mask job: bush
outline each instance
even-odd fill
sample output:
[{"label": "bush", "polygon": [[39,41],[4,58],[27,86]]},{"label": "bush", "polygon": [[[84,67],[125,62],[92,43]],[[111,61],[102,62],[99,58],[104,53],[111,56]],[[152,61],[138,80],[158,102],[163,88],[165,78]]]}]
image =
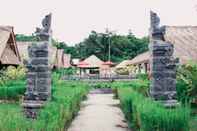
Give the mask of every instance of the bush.
[{"label": "bush", "polygon": [[26,81],[25,80],[25,68],[21,67],[18,67],[16,68],[12,66],[9,66],[7,69],[3,70],[1,70],[0,81],[0,99],[9,100],[13,100],[17,101],[23,94],[24,96],[26,86],[25,85]]},{"label": "bush", "polygon": [[167,109],[160,104],[150,99],[145,97],[137,92],[132,90],[131,88],[118,88],[118,93],[123,111],[130,124],[133,128],[138,129],[144,131],[189,131],[189,120],[190,112],[189,108],[185,107],[178,107],[174,109]]},{"label": "bush", "polygon": [[148,80],[148,74],[142,73],[140,74],[138,74],[136,75],[137,79],[144,80]]},{"label": "bush", "polygon": [[177,91],[178,99],[183,102],[188,101],[193,101],[197,99],[197,63],[192,62],[187,64],[186,64],[179,67],[177,73]]}]

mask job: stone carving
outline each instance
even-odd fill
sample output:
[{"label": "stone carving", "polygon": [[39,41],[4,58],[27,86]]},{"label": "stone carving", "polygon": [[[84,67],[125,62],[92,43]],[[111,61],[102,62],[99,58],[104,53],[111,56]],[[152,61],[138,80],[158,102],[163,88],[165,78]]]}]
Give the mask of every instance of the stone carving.
[{"label": "stone carving", "polygon": [[42,20],[42,24],[43,28],[38,28],[37,26],[35,34],[37,35],[39,41],[48,41],[49,39],[52,34],[51,26],[51,22],[52,14],[51,13],[47,15],[46,15],[44,19]]},{"label": "stone carving", "polygon": [[37,29],[37,33],[36,33],[39,38],[40,42],[35,43],[28,47],[29,59],[30,60],[26,62],[26,66],[28,70],[27,73],[27,87],[24,98],[23,106],[27,117],[32,118],[36,118],[38,110],[43,106],[44,102],[50,99],[51,91],[51,72],[49,62],[49,55],[48,46],[50,42],[51,32],[50,26],[51,24],[51,14],[46,16],[42,22],[44,28],[42,29]]},{"label": "stone carving", "polygon": [[153,39],[164,40],[163,35],[165,31],[165,27],[164,26],[160,27],[159,23],[160,25],[160,19],[157,14],[152,11],[150,13],[150,22],[151,20],[150,27],[151,25],[150,32],[150,39]]},{"label": "stone carving", "polygon": [[173,56],[174,48],[172,44],[164,41],[163,38],[164,28],[159,27],[159,18],[156,13],[151,12],[151,25],[150,34],[152,37],[152,39],[149,47],[151,55],[150,64],[151,82],[150,89],[150,93],[154,99],[163,102],[166,107],[171,107],[176,105],[177,104],[176,95],[176,65],[178,62],[178,60],[173,58]]}]

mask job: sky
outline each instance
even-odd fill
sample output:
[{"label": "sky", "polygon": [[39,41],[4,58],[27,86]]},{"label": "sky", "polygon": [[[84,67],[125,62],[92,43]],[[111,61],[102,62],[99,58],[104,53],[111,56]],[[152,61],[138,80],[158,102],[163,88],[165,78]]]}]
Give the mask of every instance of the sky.
[{"label": "sky", "polygon": [[40,27],[42,18],[47,14],[51,12],[52,14],[52,23],[53,37],[60,41],[65,41],[68,45],[72,45],[78,43],[88,36],[89,33],[93,30],[100,32],[104,32],[106,28],[119,34],[127,34],[129,29],[138,37],[148,36],[148,30],[150,21],[149,14],[151,9],[160,16],[162,25],[197,25],[197,0],[1,0],[0,17],[0,25],[7,25],[14,26],[15,33],[24,34],[32,34],[35,30],[36,27]]}]

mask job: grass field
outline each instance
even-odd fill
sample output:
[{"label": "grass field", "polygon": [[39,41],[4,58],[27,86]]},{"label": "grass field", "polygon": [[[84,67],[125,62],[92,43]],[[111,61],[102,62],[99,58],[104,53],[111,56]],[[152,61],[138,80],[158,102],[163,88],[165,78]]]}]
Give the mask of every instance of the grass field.
[{"label": "grass field", "polygon": [[[88,87],[85,83],[71,82],[55,81],[57,82],[53,82],[52,95],[52,100],[47,103],[43,109],[41,109],[38,117],[37,120],[26,119],[23,113],[23,109],[22,109],[20,101],[15,100],[15,103],[12,102],[12,104],[7,101],[9,103],[1,103],[0,106],[0,131],[57,131],[64,131],[68,126],[71,121],[78,111],[80,107],[80,103],[85,97],[88,91]],[[12,98],[16,98],[12,92],[13,92],[11,89],[15,90],[13,83],[10,89],[9,87],[10,90],[5,93],[8,94],[11,92],[11,94]],[[7,99],[7,94],[6,96],[6,97],[1,97]],[[21,93],[16,93],[16,95],[20,94]],[[18,87],[18,84],[14,86]]]}]

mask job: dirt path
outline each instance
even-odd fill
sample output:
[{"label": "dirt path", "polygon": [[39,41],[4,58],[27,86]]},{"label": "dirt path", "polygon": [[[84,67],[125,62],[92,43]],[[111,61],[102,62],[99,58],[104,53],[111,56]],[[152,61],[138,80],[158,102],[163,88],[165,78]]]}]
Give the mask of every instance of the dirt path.
[{"label": "dirt path", "polygon": [[88,95],[88,99],[82,103],[82,107],[80,111],[79,110],[79,114],[72,123],[68,131],[129,131],[122,112],[118,106],[119,102],[119,100],[115,99],[113,99],[113,94],[102,94],[102,93],[98,91],[94,91]]}]

